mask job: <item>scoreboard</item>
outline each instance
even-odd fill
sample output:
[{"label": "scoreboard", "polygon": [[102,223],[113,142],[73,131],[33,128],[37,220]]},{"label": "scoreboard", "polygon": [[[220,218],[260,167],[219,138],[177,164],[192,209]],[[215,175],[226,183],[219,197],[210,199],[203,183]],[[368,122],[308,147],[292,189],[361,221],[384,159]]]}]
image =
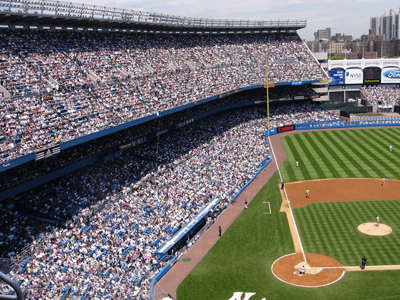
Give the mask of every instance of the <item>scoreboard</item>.
[{"label": "scoreboard", "polygon": [[379,68],[365,68],[363,72],[363,78],[364,84],[377,84],[381,83],[381,69]]}]

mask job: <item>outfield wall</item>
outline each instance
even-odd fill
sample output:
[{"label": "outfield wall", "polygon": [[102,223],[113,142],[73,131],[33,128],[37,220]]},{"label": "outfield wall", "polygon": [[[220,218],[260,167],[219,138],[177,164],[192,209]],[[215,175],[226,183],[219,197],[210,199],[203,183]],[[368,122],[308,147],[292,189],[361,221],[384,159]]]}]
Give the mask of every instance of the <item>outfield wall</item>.
[{"label": "outfield wall", "polygon": [[[400,121],[396,122],[391,122],[391,123],[381,120],[385,122],[379,123],[378,121],[374,122],[354,122],[349,123],[336,120],[329,121],[322,121],[297,124],[283,126],[276,128],[272,128],[268,131],[265,132],[266,136],[271,136],[283,132],[297,130],[317,129],[338,128],[354,128],[369,127],[396,126],[400,126]],[[291,128],[287,130],[286,128]]]},{"label": "outfield wall", "polygon": [[338,123],[334,123],[314,122],[310,122],[312,123],[296,124],[295,126],[297,131],[298,130],[316,129],[335,128],[350,128],[371,127],[375,127],[380,126],[378,127],[387,126],[400,126],[400,122],[388,123],[368,123],[358,124]]}]

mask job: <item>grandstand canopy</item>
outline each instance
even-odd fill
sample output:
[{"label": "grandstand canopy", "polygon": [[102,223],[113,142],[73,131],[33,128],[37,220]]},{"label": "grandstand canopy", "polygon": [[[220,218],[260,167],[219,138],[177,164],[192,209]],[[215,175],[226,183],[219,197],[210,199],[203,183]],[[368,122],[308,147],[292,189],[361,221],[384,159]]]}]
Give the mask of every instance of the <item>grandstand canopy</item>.
[{"label": "grandstand canopy", "polygon": [[233,32],[254,32],[287,31],[297,30],[306,27],[306,20],[248,20],[193,18],[176,16],[133,10],[122,9],[99,6],[48,0],[44,1],[20,0],[0,0],[0,25],[44,28],[82,28],[118,30],[174,32],[198,32],[217,33],[222,32],[226,33]]}]

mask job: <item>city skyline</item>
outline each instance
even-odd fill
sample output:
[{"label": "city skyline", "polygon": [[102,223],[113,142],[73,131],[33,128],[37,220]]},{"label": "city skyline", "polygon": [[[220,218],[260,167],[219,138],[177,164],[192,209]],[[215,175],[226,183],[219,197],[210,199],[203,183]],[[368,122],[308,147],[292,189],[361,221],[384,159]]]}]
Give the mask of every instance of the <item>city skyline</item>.
[{"label": "city skyline", "polygon": [[176,0],[115,0],[110,2],[110,0],[79,0],[73,2],[129,9],[135,9],[166,14],[190,17],[232,19],[248,19],[252,20],[263,19],[307,19],[307,27],[298,31],[300,37],[309,41],[314,40],[314,33],[319,29],[330,27],[332,31],[332,36],[336,33],[344,33],[358,39],[363,34],[367,34],[370,27],[370,18],[382,16],[386,12],[393,8],[398,14],[400,5],[397,1],[390,0],[385,2],[381,0],[360,0],[350,1],[339,0],[335,1],[331,0],[308,1],[304,0],[283,0],[278,2],[272,1],[267,2],[258,0],[247,2],[235,0],[229,1],[229,5],[221,0],[205,0],[201,1],[188,0],[184,1]]}]

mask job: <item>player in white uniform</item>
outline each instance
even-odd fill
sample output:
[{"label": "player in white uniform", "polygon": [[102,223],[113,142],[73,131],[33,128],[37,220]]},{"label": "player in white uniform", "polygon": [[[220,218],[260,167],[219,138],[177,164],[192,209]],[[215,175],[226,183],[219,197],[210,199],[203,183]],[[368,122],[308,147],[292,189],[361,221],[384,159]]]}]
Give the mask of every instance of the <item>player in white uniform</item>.
[{"label": "player in white uniform", "polygon": [[299,273],[301,277],[304,273],[305,274],[306,271],[304,266],[302,266],[301,268],[300,266]]},{"label": "player in white uniform", "polygon": [[386,178],[383,178],[382,181],[382,185],[384,186],[386,182]]},{"label": "player in white uniform", "polygon": [[310,191],[311,190],[306,190],[306,198],[311,198],[309,197]]},{"label": "player in white uniform", "polygon": [[379,226],[380,221],[380,217],[378,215],[376,219],[377,223],[376,226]]},{"label": "player in white uniform", "polygon": [[296,161],[296,167],[299,167],[299,163],[300,162]]},{"label": "player in white uniform", "polygon": [[389,146],[390,152],[392,152],[392,147],[393,149],[392,145]]}]

